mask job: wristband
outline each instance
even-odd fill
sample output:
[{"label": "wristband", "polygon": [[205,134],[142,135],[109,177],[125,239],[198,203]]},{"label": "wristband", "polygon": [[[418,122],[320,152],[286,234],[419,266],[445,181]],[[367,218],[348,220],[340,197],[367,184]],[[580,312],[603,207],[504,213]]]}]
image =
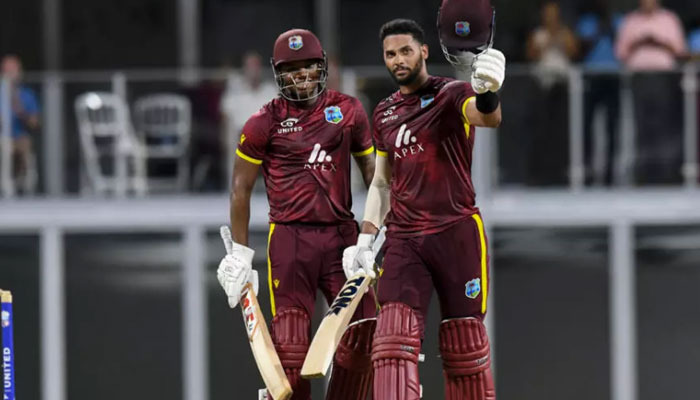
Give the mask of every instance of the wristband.
[{"label": "wristband", "polygon": [[496,93],[489,91],[482,94],[477,94],[476,99],[476,106],[477,110],[483,114],[489,114],[495,111],[498,107],[500,103],[499,97]]}]

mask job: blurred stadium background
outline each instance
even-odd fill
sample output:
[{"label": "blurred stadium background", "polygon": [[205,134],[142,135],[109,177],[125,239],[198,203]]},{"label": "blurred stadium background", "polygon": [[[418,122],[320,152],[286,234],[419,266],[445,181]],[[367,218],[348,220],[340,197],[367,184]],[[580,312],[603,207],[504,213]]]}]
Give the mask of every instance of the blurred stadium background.
[{"label": "blurred stadium background", "polygon": [[[435,75],[454,75],[441,56],[434,26],[438,0],[5,0],[0,4],[0,55],[17,54],[24,62],[24,85],[35,92],[40,105],[40,126],[31,132],[37,180],[30,188],[14,184],[9,141],[4,142],[0,167],[0,287],[12,290],[15,297],[17,396],[23,400],[183,399],[183,400],[254,399],[261,384],[237,310],[229,310],[213,273],[224,251],[217,234],[219,225],[228,223],[228,180],[237,133],[234,113],[247,105],[242,66],[244,55],[252,51],[260,53],[263,80],[272,78],[266,62],[277,34],[291,27],[306,27],[318,33],[333,63],[332,85],[361,98],[369,113],[376,103],[395,89],[382,65],[378,27],[393,17],[414,18],[426,27],[431,56],[428,69]],[[504,123],[498,132],[479,131],[474,172],[479,202],[489,229],[493,291],[489,318],[499,399],[652,400],[653,399],[700,399],[700,195],[698,191],[698,67],[690,56],[672,70],[651,74],[654,81],[663,82],[669,100],[655,107],[647,123],[664,128],[648,134],[635,116],[637,75],[619,67],[592,68],[586,64],[582,48],[553,87],[544,83],[537,63],[529,62],[525,41],[539,24],[542,2],[493,0],[497,10],[496,44],[509,57],[508,76],[503,90]],[[125,109],[132,115],[119,121],[135,142],[103,159],[92,157],[90,141],[105,139],[82,128],[80,118],[97,118],[95,110],[111,104],[109,94],[124,102],[102,117],[117,120]],[[178,137],[145,138],[149,118],[139,114],[138,101],[148,95],[167,93],[187,105],[171,111],[180,117],[169,133],[182,132]],[[615,155],[608,161],[604,113],[589,113],[590,82],[601,75],[615,80],[620,118],[615,118]],[[426,399],[442,399],[440,360],[436,342],[438,311],[434,301],[424,351],[427,361],[420,366]],[[252,244],[256,251],[256,267],[266,276],[267,201],[260,181],[253,201]],[[678,13],[688,34],[700,27],[700,3],[692,0],[664,0],[664,6]],[[560,0],[562,21],[575,33],[591,3],[583,0]],[[144,145],[183,144],[168,159],[153,158]],[[624,14],[637,7],[637,0],[605,1],[611,12]],[[362,215],[364,191],[359,183],[355,185],[355,215]],[[583,143],[592,136],[593,150],[588,168]],[[269,318],[267,285],[261,285],[260,299]],[[92,117],[81,117],[78,96],[99,92],[84,98],[84,109]],[[314,398],[322,398],[322,381],[314,387]],[[9,138],[9,126],[2,127],[3,137]]]}]

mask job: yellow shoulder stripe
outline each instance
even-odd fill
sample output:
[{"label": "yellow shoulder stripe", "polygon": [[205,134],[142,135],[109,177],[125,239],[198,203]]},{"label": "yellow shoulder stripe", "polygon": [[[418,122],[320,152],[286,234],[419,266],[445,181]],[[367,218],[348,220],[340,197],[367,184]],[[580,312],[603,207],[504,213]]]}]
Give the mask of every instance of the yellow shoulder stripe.
[{"label": "yellow shoulder stripe", "polygon": [[258,165],[262,164],[262,160],[259,160],[248,156],[238,149],[236,149],[236,154],[241,158],[245,160],[254,164]]},{"label": "yellow shoulder stripe", "polygon": [[371,146],[371,147],[365,150],[359,152],[355,152],[351,154],[356,157],[365,156],[373,153],[375,149],[374,146]]},{"label": "yellow shoulder stripe", "polygon": [[474,100],[475,99],[475,95],[471,97],[467,98],[464,102],[461,108],[463,118],[465,119],[467,125],[471,125],[471,124],[468,117],[466,113],[467,107],[470,101]]}]

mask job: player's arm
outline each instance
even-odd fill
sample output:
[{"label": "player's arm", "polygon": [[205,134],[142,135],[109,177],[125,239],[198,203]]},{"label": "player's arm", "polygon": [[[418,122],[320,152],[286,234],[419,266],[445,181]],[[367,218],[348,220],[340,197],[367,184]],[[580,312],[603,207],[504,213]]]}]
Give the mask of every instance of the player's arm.
[{"label": "player's arm", "polygon": [[361,172],[363,180],[366,188],[369,188],[374,176],[375,170],[375,159],[374,152],[364,155],[355,155],[354,158]]},{"label": "player's arm", "polygon": [[352,154],[362,174],[363,181],[368,189],[375,172],[375,149],[373,145],[369,121],[366,113],[360,101],[355,98],[353,104],[355,109],[354,124],[352,130],[352,142],[351,144]]},{"label": "player's arm", "polygon": [[374,175],[369,186],[365,207],[365,212],[361,228],[361,233],[363,233],[375,235],[383,224],[384,219],[390,208],[390,186],[392,171],[386,153],[383,154],[378,150]]},{"label": "player's arm", "polygon": [[237,243],[246,246],[248,245],[250,210],[250,201],[255,182],[259,173],[260,165],[244,159],[239,156],[235,158],[233,170],[230,209],[230,218],[233,240]]},{"label": "player's arm", "polygon": [[[465,115],[467,122],[471,125],[475,126],[495,128],[500,125],[502,118],[502,114],[499,95],[490,91],[485,94],[478,94],[477,96],[467,99],[465,110]],[[483,101],[487,104],[481,108],[485,111],[484,112],[480,111],[478,107]],[[495,110],[492,110],[495,104]]]},{"label": "player's arm", "polygon": [[462,106],[463,115],[469,124],[476,126],[489,127],[495,128],[500,125],[502,117],[500,99],[497,93],[500,89],[503,83],[505,77],[506,59],[502,52],[493,48],[489,48],[474,59],[471,83],[472,88],[477,95],[473,98],[468,98]]}]

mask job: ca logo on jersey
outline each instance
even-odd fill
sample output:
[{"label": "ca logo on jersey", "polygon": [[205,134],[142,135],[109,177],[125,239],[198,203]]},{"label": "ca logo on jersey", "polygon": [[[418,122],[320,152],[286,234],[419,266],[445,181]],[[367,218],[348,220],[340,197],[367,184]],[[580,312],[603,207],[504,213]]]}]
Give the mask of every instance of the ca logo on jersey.
[{"label": "ca logo on jersey", "polygon": [[418,141],[417,137],[408,129],[406,124],[402,124],[397,135],[395,143],[394,160],[405,158],[425,151],[424,147]]},{"label": "ca logo on jersey", "polygon": [[465,296],[471,299],[476,299],[480,293],[481,291],[481,287],[480,278],[476,278],[469,281],[465,284]]},{"label": "ca logo on jersey", "polygon": [[326,108],[325,108],[324,112],[326,121],[330,123],[336,124],[340,123],[343,119],[344,117],[340,107],[336,106],[331,106]]},{"label": "ca logo on jersey", "polygon": [[322,150],[321,144],[317,143],[314,146],[305,166],[304,164],[304,169],[311,169],[315,170],[335,172],[337,170],[335,165],[332,162],[332,157],[324,150]]}]

